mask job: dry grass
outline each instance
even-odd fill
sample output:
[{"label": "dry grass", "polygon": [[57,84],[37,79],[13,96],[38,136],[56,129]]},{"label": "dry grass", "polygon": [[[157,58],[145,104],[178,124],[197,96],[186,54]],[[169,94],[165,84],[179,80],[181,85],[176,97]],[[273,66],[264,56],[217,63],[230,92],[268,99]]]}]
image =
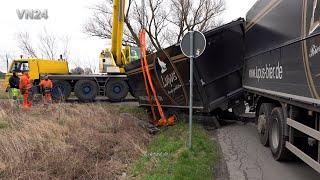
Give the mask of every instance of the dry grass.
[{"label": "dry grass", "polygon": [[3,179],[116,179],[122,176],[127,171],[129,167],[140,155],[144,153],[150,137],[146,131],[139,126],[132,115],[128,114],[121,114],[119,108],[100,104],[59,104],[53,105],[49,108],[35,107],[27,111],[13,110],[7,102],[0,102],[0,177]]},{"label": "dry grass", "polygon": [[4,82],[4,79],[0,79],[0,99],[8,99],[9,97],[7,92],[5,92],[6,88],[4,84],[5,80]]}]

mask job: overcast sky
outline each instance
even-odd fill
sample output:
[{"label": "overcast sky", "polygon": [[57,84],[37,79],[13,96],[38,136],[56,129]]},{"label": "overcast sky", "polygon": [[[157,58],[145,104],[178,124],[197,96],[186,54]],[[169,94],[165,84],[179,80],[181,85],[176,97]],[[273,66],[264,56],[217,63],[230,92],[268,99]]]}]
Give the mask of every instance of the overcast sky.
[{"label": "overcast sky", "polygon": [[[88,66],[88,64],[93,64],[98,65],[98,61],[99,53],[108,45],[106,40],[100,40],[96,38],[89,37],[82,32],[83,25],[91,14],[89,7],[96,3],[103,1],[104,0],[79,0],[75,1],[65,0],[10,0],[8,1],[2,1],[0,9],[0,56],[6,52],[8,52],[17,58],[21,53],[17,47],[17,34],[20,32],[28,32],[32,38],[36,38],[45,28],[49,33],[53,33],[58,36],[66,36],[70,37],[70,55],[69,59],[73,62],[71,65],[78,64],[84,67]],[[256,1],[257,0],[226,0],[226,10],[221,17],[225,23],[236,19],[240,17],[245,17],[245,14]],[[46,20],[20,20],[17,15],[16,9],[47,9],[49,18]],[[6,66],[5,62],[0,62],[0,71],[6,71]],[[37,42],[35,42],[35,46],[38,46]]]}]

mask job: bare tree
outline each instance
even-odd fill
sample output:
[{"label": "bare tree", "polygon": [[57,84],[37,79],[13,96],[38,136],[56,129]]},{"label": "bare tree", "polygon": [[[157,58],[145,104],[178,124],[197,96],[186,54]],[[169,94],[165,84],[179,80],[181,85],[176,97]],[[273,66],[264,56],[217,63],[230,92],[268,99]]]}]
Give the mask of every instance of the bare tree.
[{"label": "bare tree", "polygon": [[[111,39],[112,33],[112,25],[113,1],[111,0],[104,0],[104,1],[95,5],[90,8],[93,12],[92,17],[88,19],[83,28],[83,31],[90,36],[98,37],[104,39]],[[131,7],[132,9],[133,0],[129,0],[128,2],[128,6],[126,10],[125,22],[126,26],[124,30],[124,44],[139,44],[138,31],[137,27],[131,25],[130,20],[127,15],[131,14],[130,13]]]},{"label": "bare tree", "polygon": [[[142,14],[143,9],[139,3],[141,0],[128,0],[125,17],[124,44],[128,44],[139,45],[139,33],[144,21],[146,24],[146,31],[148,38],[148,40],[152,46],[151,49],[157,50],[169,45],[171,45],[179,42],[187,31],[192,30],[206,31],[218,25],[217,17],[225,10],[225,5],[224,0],[146,0],[145,18]],[[84,32],[89,35],[104,38],[111,38],[112,18],[113,5],[111,0],[105,0],[105,1],[92,7],[93,15],[84,26]]]},{"label": "bare tree", "polygon": [[[97,72],[97,68],[96,63],[93,63],[97,61],[95,60],[90,60],[85,62],[87,62],[87,64],[88,68],[92,70],[92,73],[96,73]],[[88,57],[87,59],[89,59]]]},{"label": "bare tree", "polygon": [[[44,30],[41,34],[39,34],[37,39],[32,39],[35,41],[32,41],[28,32],[23,32],[19,33],[17,37],[18,45],[19,48],[24,55],[31,57],[38,58],[57,59],[60,54],[66,59],[69,57],[70,52],[69,48],[69,44],[70,38],[67,36],[58,36],[51,34],[45,29]],[[31,42],[38,42],[38,46],[33,46],[35,45]]]},{"label": "bare tree", "polygon": [[23,34],[22,32],[18,34],[18,46],[22,52],[28,56],[36,58],[37,56],[36,51],[32,43],[31,42],[30,36],[28,32],[24,32]]},{"label": "bare tree", "polygon": [[8,52],[4,52],[0,54],[0,58],[1,64],[4,64],[6,68],[7,71],[9,68],[9,64],[12,59],[12,55]]},{"label": "bare tree", "polygon": [[57,56],[57,46],[56,37],[53,35],[48,33],[46,29],[45,28],[44,33],[43,33],[39,35],[39,39],[40,43],[39,48],[40,51],[43,56],[48,58],[49,59],[55,59]]},{"label": "bare tree", "polygon": [[168,29],[168,19],[170,14],[169,13],[167,9],[166,11],[165,5],[168,1],[158,0],[147,0],[145,12],[145,17],[143,17],[143,15],[142,11],[144,11],[142,7],[137,5],[136,1],[134,7],[133,16],[131,17],[135,18],[135,20],[139,22],[140,27],[143,26],[143,22],[145,22],[145,29],[148,36],[148,39],[154,48],[154,49],[158,50],[162,48],[162,46],[166,44],[166,38],[167,34],[166,33]]},{"label": "bare tree", "polygon": [[84,30],[88,35],[98,37],[104,39],[111,39],[112,16],[112,0],[104,0],[104,2],[97,4],[90,8],[93,12],[92,17],[88,19],[87,23],[84,26]]},{"label": "bare tree", "polygon": [[190,0],[171,0],[172,6],[170,11],[172,15],[170,16],[169,20],[172,24],[176,26],[176,31],[173,33],[176,38],[176,42],[178,43],[186,32],[193,30],[198,30],[202,32],[206,31],[220,24],[214,19],[225,10],[225,5],[224,0],[202,0],[197,2]]},{"label": "bare tree", "polygon": [[68,36],[64,36],[59,38],[61,45],[62,49],[61,50],[62,53],[61,54],[64,59],[69,59],[70,53],[70,37]]}]

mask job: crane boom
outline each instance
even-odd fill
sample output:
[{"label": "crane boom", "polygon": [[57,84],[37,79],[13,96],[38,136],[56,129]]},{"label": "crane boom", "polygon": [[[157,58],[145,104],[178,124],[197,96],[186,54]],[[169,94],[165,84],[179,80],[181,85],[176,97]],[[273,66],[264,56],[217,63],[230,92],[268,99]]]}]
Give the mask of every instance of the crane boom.
[{"label": "crane boom", "polygon": [[118,66],[123,64],[122,59],[121,61],[122,55],[121,57],[122,49],[123,32],[124,26],[124,14],[125,4],[125,0],[114,0],[113,9],[113,18],[112,37],[112,41],[111,52]]},{"label": "crane boom", "polygon": [[113,0],[113,21],[112,25],[111,48],[107,48],[100,53],[99,69],[101,73],[109,73],[124,74],[125,72],[124,66],[130,62],[136,60],[140,59],[140,51],[139,47],[135,47],[127,46],[123,47],[122,44],[124,27],[125,19],[125,6],[126,0]]}]

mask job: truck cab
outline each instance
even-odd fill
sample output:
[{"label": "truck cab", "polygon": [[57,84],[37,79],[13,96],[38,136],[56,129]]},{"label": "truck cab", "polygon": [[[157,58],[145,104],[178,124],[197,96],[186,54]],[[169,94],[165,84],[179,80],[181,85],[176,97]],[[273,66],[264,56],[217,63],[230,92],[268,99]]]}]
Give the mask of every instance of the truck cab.
[{"label": "truck cab", "polygon": [[67,61],[63,60],[50,60],[31,58],[20,58],[22,59],[17,59],[13,60],[5,76],[5,86],[8,87],[9,83],[9,79],[14,71],[17,72],[18,76],[21,76],[23,71],[29,71],[29,75],[31,80],[33,81],[35,86],[38,82],[39,83],[41,75],[48,74],[58,74],[62,75],[65,74],[69,74],[68,65]]}]

